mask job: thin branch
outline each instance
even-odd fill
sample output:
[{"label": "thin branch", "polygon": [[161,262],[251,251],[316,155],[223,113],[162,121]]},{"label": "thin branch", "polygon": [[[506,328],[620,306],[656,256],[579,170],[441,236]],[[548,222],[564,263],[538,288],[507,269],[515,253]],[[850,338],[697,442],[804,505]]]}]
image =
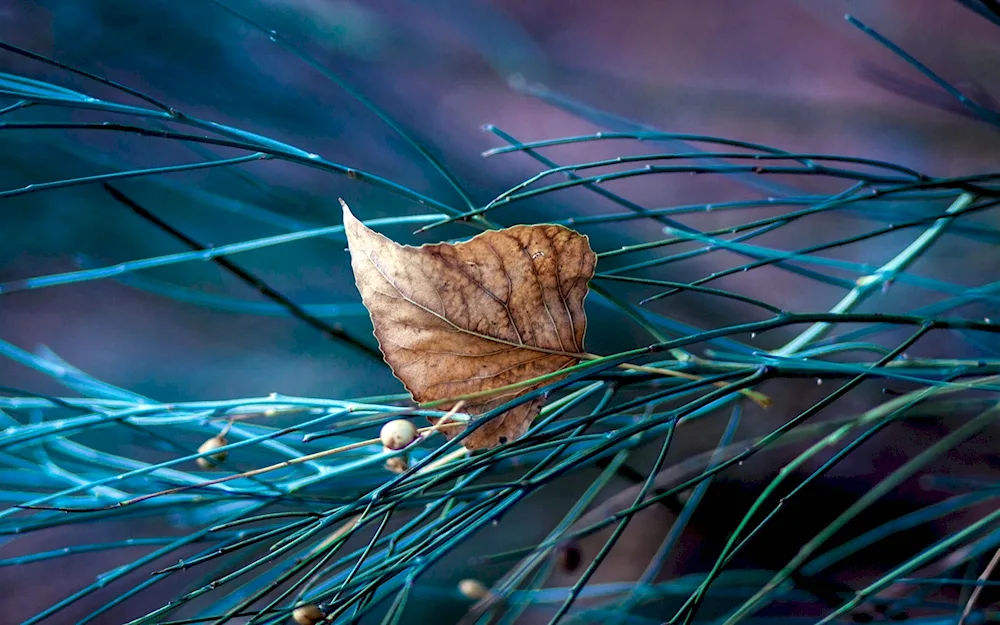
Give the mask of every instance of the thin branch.
[{"label": "thin branch", "polygon": [[[294,317],[304,322],[311,327],[321,332],[325,338],[341,341],[351,345],[378,362],[382,362],[382,356],[378,351],[352,337],[348,333],[313,316],[300,306],[270,286],[259,277],[225,256],[212,257],[213,262],[227,271],[268,299],[282,306]],[[203,251],[210,248],[193,239],[137,203],[119,190],[107,183],[102,183],[103,187],[116,201],[130,209],[134,213],[180,241],[195,251]]]}]

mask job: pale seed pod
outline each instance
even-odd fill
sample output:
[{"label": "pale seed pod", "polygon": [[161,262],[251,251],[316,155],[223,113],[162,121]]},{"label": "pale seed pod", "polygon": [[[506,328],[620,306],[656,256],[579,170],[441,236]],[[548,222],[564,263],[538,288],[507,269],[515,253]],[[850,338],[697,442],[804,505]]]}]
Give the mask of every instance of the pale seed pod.
[{"label": "pale seed pod", "polygon": [[474,579],[463,579],[458,584],[458,588],[462,595],[473,600],[479,600],[484,598],[490,594],[489,590],[481,581]]},{"label": "pale seed pod", "polygon": [[[385,464],[385,468],[391,472],[399,474],[405,472],[409,467],[409,461],[407,455],[401,454],[388,458]],[[389,449],[384,447],[384,451],[392,451]]]},{"label": "pale seed pod", "polygon": [[391,450],[399,450],[410,444],[417,436],[417,430],[413,423],[405,419],[396,419],[383,425],[380,432],[380,438],[384,447]]},{"label": "pale seed pod", "polygon": [[326,615],[316,604],[308,604],[297,607],[292,614],[293,620],[299,625],[316,625],[322,621]]},{"label": "pale seed pod", "polygon": [[[216,468],[218,463],[224,462],[229,454],[226,450],[209,456],[197,458],[196,463],[203,469],[209,469]],[[205,453],[222,447],[228,444],[227,440],[223,436],[218,435],[205,441],[198,449],[198,453]]]}]

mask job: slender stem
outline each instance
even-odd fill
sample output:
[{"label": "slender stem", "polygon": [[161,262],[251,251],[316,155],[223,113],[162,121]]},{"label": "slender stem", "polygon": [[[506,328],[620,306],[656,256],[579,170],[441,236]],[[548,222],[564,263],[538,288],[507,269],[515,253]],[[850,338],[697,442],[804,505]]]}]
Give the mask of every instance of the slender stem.
[{"label": "slender stem", "polygon": [[1000,562],[1000,548],[998,548],[985,568],[982,573],[977,579],[978,584],[974,589],[964,607],[957,625],[964,625],[976,603],[985,586],[984,582],[988,580]]},{"label": "slender stem", "polygon": [[[966,193],[959,196],[946,211],[946,216],[939,219],[927,230],[895,257],[872,274],[859,278],[854,288],[830,310],[831,314],[849,313],[860,304],[873,292],[893,280],[896,274],[906,269],[942,235],[947,227],[954,219],[954,214],[962,211],[969,207],[976,197],[971,194]],[[813,325],[784,346],[772,352],[776,355],[783,356],[793,355],[820,338],[833,326],[829,322],[820,322]]]},{"label": "slender stem", "polygon": [[763,601],[765,597],[776,589],[816,551],[820,546],[873,503],[939,456],[995,421],[1000,408],[995,407],[985,411],[950,434],[944,437],[897,469],[867,492],[810,541],[802,547],[791,561],[776,575],[738,609],[729,616],[723,625],[734,625],[743,618],[749,616]]},{"label": "slender stem", "polygon": [[[381,443],[381,438],[374,438],[353,443],[326,450],[300,456],[267,466],[194,484],[189,484],[136,497],[105,506],[89,508],[78,508],[70,510],[60,507],[33,505],[19,506],[25,509],[38,509],[80,512],[93,512],[118,508],[142,502],[153,498],[185,491],[194,488],[201,488],[238,479],[251,477],[337,454]],[[438,425],[418,429],[419,434],[424,434],[445,428],[464,427],[468,424],[462,422]],[[227,447],[222,447],[202,453],[201,456],[217,453]]]},{"label": "slender stem", "polygon": [[[320,332],[324,337],[342,341],[352,346],[367,357],[381,363],[382,357],[379,351],[356,339],[342,329],[331,325],[310,314],[300,306],[269,285],[264,280],[225,256],[212,258],[212,261],[263,296],[281,305],[294,317]],[[182,232],[116,188],[105,182],[101,185],[111,197],[137,215],[183,243],[194,251],[203,251],[211,248]]]}]

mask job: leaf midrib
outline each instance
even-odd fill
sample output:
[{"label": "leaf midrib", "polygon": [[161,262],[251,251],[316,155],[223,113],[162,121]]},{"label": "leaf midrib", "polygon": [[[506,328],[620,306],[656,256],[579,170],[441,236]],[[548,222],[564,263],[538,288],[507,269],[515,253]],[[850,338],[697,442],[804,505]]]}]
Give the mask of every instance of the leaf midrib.
[{"label": "leaf midrib", "polygon": [[402,292],[391,277],[383,270],[372,256],[370,250],[366,255],[367,259],[388,284],[396,291],[403,300],[446,323],[460,332],[488,341],[521,349],[525,349],[542,353],[574,358],[578,360],[590,359],[591,355],[577,352],[569,352],[561,350],[555,350],[527,344],[523,342],[517,343],[465,328],[457,324],[443,315],[415,301]]}]

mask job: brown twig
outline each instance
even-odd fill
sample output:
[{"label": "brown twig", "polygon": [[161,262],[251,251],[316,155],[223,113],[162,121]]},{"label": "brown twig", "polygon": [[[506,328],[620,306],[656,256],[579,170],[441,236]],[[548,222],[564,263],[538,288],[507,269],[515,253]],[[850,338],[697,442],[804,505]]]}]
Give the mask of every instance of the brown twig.
[{"label": "brown twig", "polygon": [[992,558],[982,573],[976,581],[980,583],[974,589],[965,605],[957,625],[963,625],[970,614],[974,606],[983,590],[984,586],[983,582],[989,579],[1000,562],[1000,547],[995,552]]}]

